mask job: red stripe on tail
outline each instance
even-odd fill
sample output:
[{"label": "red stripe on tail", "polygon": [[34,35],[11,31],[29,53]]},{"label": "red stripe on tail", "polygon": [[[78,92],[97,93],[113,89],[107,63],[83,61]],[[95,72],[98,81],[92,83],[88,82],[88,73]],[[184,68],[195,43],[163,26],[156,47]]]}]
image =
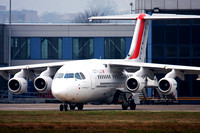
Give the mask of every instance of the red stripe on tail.
[{"label": "red stripe on tail", "polygon": [[145,18],[146,14],[140,14],[137,19],[140,19],[141,20],[141,24],[140,25],[138,37],[136,45],[135,50],[133,54],[130,58],[131,59],[136,59],[139,55],[141,45],[144,29],[145,23],[144,16]]}]

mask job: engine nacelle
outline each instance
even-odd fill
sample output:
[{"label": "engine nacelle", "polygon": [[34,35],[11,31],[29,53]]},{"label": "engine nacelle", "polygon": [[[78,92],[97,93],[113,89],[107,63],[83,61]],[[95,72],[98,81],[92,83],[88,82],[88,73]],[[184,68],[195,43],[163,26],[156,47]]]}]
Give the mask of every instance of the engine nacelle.
[{"label": "engine nacelle", "polygon": [[52,80],[52,78],[47,76],[41,76],[37,77],[34,81],[34,86],[36,90],[40,93],[44,93],[48,92],[51,88]]},{"label": "engine nacelle", "polygon": [[175,79],[171,78],[162,78],[158,83],[158,87],[161,92],[165,94],[171,94],[175,91],[177,87],[177,83]]},{"label": "engine nacelle", "polygon": [[141,77],[133,76],[129,78],[126,80],[126,87],[129,91],[134,92],[140,92],[143,88],[144,90],[145,84],[146,84],[144,79]]},{"label": "engine nacelle", "polygon": [[27,92],[28,85],[27,81],[23,78],[13,78],[9,80],[8,83],[8,87],[11,92],[15,94],[20,94],[26,92]]}]

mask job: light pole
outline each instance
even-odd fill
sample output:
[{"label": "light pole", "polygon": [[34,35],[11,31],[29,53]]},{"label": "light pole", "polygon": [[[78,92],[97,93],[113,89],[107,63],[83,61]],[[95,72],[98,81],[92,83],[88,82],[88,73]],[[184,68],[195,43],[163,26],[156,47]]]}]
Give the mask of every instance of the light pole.
[{"label": "light pole", "polygon": [[[8,66],[12,65],[11,64],[11,27],[12,29],[11,24],[11,19],[12,21],[11,12],[11,0],[9,2],[9,31],[8,46]],[[11,93],[8,89],[8,101],[11,102],[13,100],[13,96],[12,91]],[[10,73],[8,78],[10,79],[11,78]]]},{"label": "light pole", "polygon": [[133,2],[130,2],[131,12],[130,13],[132,14],[134,10],[133,9]]},{"label": "light pole", "polygon": [[12,65],[11,64],[11,18],[12,20],[11,13],[11,0],[10,0],[9,5],[9,34],[8,47],[8,66]]}]

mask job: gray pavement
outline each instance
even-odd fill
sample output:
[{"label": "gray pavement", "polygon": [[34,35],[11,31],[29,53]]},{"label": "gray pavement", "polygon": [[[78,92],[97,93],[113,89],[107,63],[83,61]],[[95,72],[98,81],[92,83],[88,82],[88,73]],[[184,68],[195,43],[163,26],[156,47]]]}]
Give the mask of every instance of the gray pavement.
[{"label": "gray pavement", "polygon": [[[47,104],[43,103],[45,104],[0,104],[0,110],[15,111],[51,111],[59,111],[59,105],[61,104]],[[199,112],[200,110],[200,105],[137,105],[136,110],[137,111],[184,111]],[[84,105],[84,110],[89,111],[95,111],[112,110],[122,110],[121,107],[121,105],[94,105],[86,104],[88,105]]]}]

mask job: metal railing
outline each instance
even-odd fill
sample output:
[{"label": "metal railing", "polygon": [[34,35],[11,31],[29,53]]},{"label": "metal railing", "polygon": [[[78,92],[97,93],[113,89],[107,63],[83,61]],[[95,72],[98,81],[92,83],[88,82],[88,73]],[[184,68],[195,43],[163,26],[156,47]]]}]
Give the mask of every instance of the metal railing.
[{"label": "metal railing", "polygon": [[0,100],[3,99],[8,98],[8,91],[6,90],[0,90]]}]

